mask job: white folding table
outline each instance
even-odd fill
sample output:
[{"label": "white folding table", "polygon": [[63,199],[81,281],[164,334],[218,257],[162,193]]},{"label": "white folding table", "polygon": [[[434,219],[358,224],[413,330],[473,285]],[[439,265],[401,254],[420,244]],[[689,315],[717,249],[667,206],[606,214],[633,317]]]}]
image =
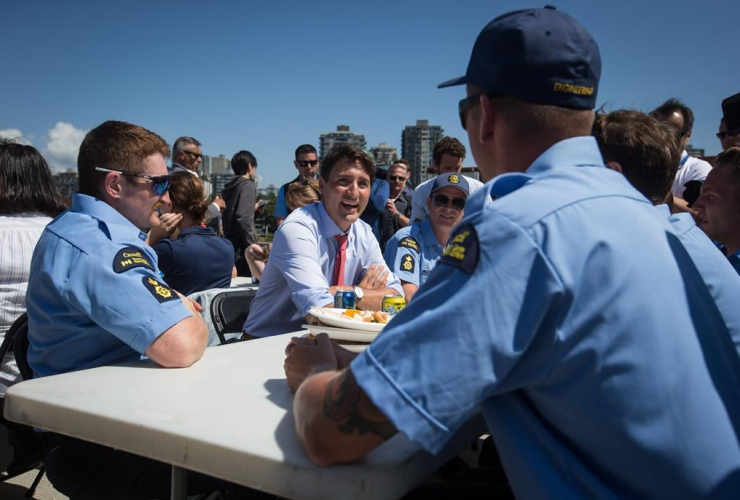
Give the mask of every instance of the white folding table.
[{"label": "white folding table", "polygon": [[269,338],[209,348],[199,362],[186,369],[164,369],[149,361],[94,369],[26,381],[9,388],[6,399],[5,415],[8,419],[123,450],[173,465],[172,498],[185,498],[185,470],[192,470],[288,498],[323,499],[396,499],[425,479],[447,460],[480,435],[484,428],[480,421],[465,427],[449,444],[446,451],[436,456],[428,455],[399,433],[359,462],[351,465],[317,467],[308,459],[296,435],[292,411],[293,394],[287,386],[283,369],[284,349],[293,333]]}]

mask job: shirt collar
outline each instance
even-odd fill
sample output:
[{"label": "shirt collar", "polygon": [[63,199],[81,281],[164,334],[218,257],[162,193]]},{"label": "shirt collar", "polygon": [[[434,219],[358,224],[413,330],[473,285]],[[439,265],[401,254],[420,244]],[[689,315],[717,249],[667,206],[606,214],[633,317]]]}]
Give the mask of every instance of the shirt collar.
[{"label": "shirt collar", "polygon": [[430,221],[429,216],[423,220],[421,224],[420,231],[425,242],[425,246],[429,246],[433,244],[440,245]]},{"label": "shirt collar", "polygon": [[654,209],[663,216],[667,218],[669,218],[671,215],[670,209],[667,204],[662,204],[654,206]]},{"label": "shirt collar", "polygon": [[[328,239],[334,238],[335,236],[345,234],[331,218],[325,208],[322,202],[316,202],[316,207],[319,219],[319,223],[321,228],[321,233]],[[349,236],[348,241],[353,240],[354,228],[354,224],[352,224],[347,232]]]},{"label": "shirt collar", "polygon": [[132,236],[141,239],[142,241],[146,239],[146,234],[142,232],[120,213],[105,202],[94,197],[75,192],[73,196],[72,211],[86,214],[97,220],[105,223],[112,237],[124,240],[131,239]]},{"label": "shirt collar", "polygon": [[559,142],[553,145],[539,156],[526,171],[526,173],[536,176],[544,174],[556,167],[569,166],[577,166],[599,167],[606,168],[598,146],[594,137],[585,136],[567,139]]}]

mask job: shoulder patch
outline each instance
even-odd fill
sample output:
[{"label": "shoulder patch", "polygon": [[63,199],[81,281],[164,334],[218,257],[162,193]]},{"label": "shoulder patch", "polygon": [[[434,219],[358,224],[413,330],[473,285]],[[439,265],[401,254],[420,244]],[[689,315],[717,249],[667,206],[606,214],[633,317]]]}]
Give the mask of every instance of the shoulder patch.
[{"label": "shoulder patch", "polygon": [[418,252],[419,250],[419,245],[417,241],[413,238],[411,237],[403,237],[398,244],[398,247],[405,247],[410,248]]},{"label": "shoulder patch", "polygon": [[415,259],[412,255],[406,254],[403,258],[400,266],[400,270],[406,272],[410,273],[414,273],[415,269],[415,263],[416,265]]},{"label": "shoulder patch", "polygon": [[139,267],[144,267],[150,270],[155,271],[155,270],[148,257],[143,250],[133,246],[129,246],[124,248],[116,253],[113,263],[113,268],[116,273],[120,273]]},{"label": "shoulder patch", "polygon": [[479,243],[477,233],[473,225],[468,223],[458,229],[451,238],[445,248],[442,256],[440,262],[457,267],[468,273],[472,273],[476,268],[479,258]]},{"label": "shoulder patch", "polygon": [[173,300],[179,299],[179,296],[173,290],[163,283],[149,276],[143,276],[142,282],[147,290],[161,303],[167,302]]}]

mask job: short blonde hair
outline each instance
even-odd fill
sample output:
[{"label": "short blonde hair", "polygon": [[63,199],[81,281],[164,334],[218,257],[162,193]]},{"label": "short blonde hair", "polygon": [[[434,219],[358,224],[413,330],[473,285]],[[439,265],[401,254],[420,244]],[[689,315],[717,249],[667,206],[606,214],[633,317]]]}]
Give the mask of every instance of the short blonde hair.
[{"label": "short blonde hair", "polygon": [[314,202],[320,201],[321,197],[318,181],[313,180],[307,180],[309,181],[295,182],[290,184],[286,190],[285,199],[286,204],[291,211]]}]

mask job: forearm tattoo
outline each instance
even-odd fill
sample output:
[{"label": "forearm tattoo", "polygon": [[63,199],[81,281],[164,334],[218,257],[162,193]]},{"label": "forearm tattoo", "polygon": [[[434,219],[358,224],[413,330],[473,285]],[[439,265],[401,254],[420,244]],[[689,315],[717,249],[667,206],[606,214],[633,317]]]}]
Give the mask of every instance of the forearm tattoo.
[{"label": "forearm tattoo", "polygon": [[324,400],[324,414],[331,420],[337,422],[339,431],[348,435],[353,434],[356,430],[360,435],[364,435],[368,432],[386,439],[392,437],[397,431],[389,421],[379,421],[369,420],[359,414],[359,404],[362,397],[362,393],[351,370],[346,369],[340,377],[332,379],[328,384]]}]

